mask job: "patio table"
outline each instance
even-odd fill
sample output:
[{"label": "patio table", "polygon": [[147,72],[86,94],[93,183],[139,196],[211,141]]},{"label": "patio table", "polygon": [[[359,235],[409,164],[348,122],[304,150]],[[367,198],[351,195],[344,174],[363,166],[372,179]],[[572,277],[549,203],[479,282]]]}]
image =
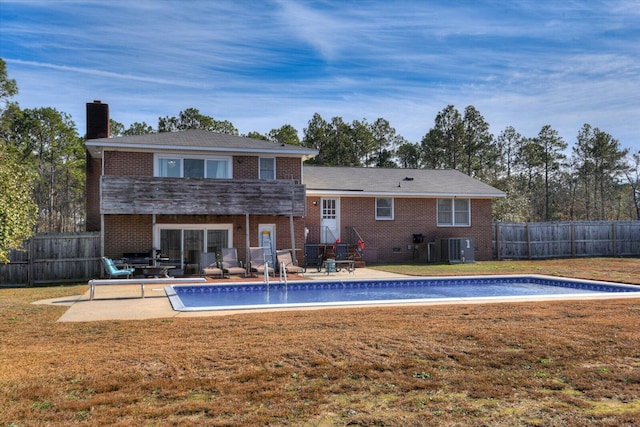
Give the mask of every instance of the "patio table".
[{"label": "patio table", "polygon": [[156,277],[154,278],[163,277],[170,277],[168,274],[168,270],[176,268],[176,266],[166,265],[159,265],[155,266],[146,266],[142,268],[144,277]]}]

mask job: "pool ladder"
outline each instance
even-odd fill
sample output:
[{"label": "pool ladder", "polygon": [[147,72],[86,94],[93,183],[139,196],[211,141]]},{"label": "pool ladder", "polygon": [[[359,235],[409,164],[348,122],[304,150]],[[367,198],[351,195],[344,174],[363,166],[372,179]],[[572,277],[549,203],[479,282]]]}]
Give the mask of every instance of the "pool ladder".
[{"label": "pool ladder", "polygon": [[[280,283],[284,282],[285,286],[285,291],[289,290],[288,289],[288,282],[287,275],[284,263],[281,263],[279,271],[280,273],[280,280],[279,278]],[[265,264],[264,278],[264,282],[268,290],[270,285],[269,278],[269,265],[268,260]]]},{"label": "pool ladder", "polygon": [[285,284],[286,287],[288,282],[287,278],[287,275],[285,265],[284,263],[281,263],[279,271],[280,273],[280,282],[284,282]]}]

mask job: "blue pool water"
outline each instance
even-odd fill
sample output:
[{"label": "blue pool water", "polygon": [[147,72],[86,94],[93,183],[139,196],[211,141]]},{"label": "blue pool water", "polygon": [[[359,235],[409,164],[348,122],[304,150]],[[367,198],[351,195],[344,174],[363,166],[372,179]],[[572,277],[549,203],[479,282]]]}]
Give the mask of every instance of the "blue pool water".
[{"label": "blue pool water", "polygon": [[608,283],[536,276],[493,276],[489,277],[388,279],[336,281],[298,281],[285,283],[259,283],[192,285],[174,285],[164,288],[175,311],[200,311],[242,309],[293,307],[382,304],[454,299],[503,297],[567,295],[621,292],[640,292],[640,286],[620,285]]}]

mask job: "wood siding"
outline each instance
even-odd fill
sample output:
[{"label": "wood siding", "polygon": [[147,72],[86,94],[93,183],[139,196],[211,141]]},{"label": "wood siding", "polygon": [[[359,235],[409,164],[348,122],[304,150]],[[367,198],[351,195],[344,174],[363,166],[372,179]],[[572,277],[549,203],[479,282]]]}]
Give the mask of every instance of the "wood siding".
[{"label": "wood siding", "polygon": [[286,215],[303,216],[305,212],[305,186],[286,180],[267,181],[263,180],[229,180],[181,178],[134,177],[102,176],[101,181],[102,195],[101,214],[165,214],[202,215],[206,214],[227,215],[249,214],[254,215]]}]

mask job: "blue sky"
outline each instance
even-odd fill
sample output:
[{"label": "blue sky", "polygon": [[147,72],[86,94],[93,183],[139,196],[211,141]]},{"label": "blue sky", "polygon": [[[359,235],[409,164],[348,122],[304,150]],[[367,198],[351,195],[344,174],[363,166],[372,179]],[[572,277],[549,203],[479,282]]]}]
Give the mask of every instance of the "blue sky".
[{"label": "blue sky", "polygon": [[97,99],[109,104],[112,118],[127,125],[137,121],[157,126],[158,117],[173,116],[191,106],[219,120],[229,120],[244,134],[253,131],[264,133],[289,123],[301,132],[316,111],[327,120],[340,115],[345,121],[386,118],[406,140],[418,143],[433,125],[436,114],[451,103],[461,112],[471,104],[482,113],[496,136],[508,125],[526,136],[535,136],[544,125],[551,125],[571,146],[584,122],[611,134],[625,148],[640,150],[640,0],[400,1],[188,0],[83,1],[67,0],[0,0],[0,56],[6,61],[9,77],[17,80],[20,92],[16,99],[23,108],[52,107],[71,115],[82,135],[85,130],[85,103]]}]

